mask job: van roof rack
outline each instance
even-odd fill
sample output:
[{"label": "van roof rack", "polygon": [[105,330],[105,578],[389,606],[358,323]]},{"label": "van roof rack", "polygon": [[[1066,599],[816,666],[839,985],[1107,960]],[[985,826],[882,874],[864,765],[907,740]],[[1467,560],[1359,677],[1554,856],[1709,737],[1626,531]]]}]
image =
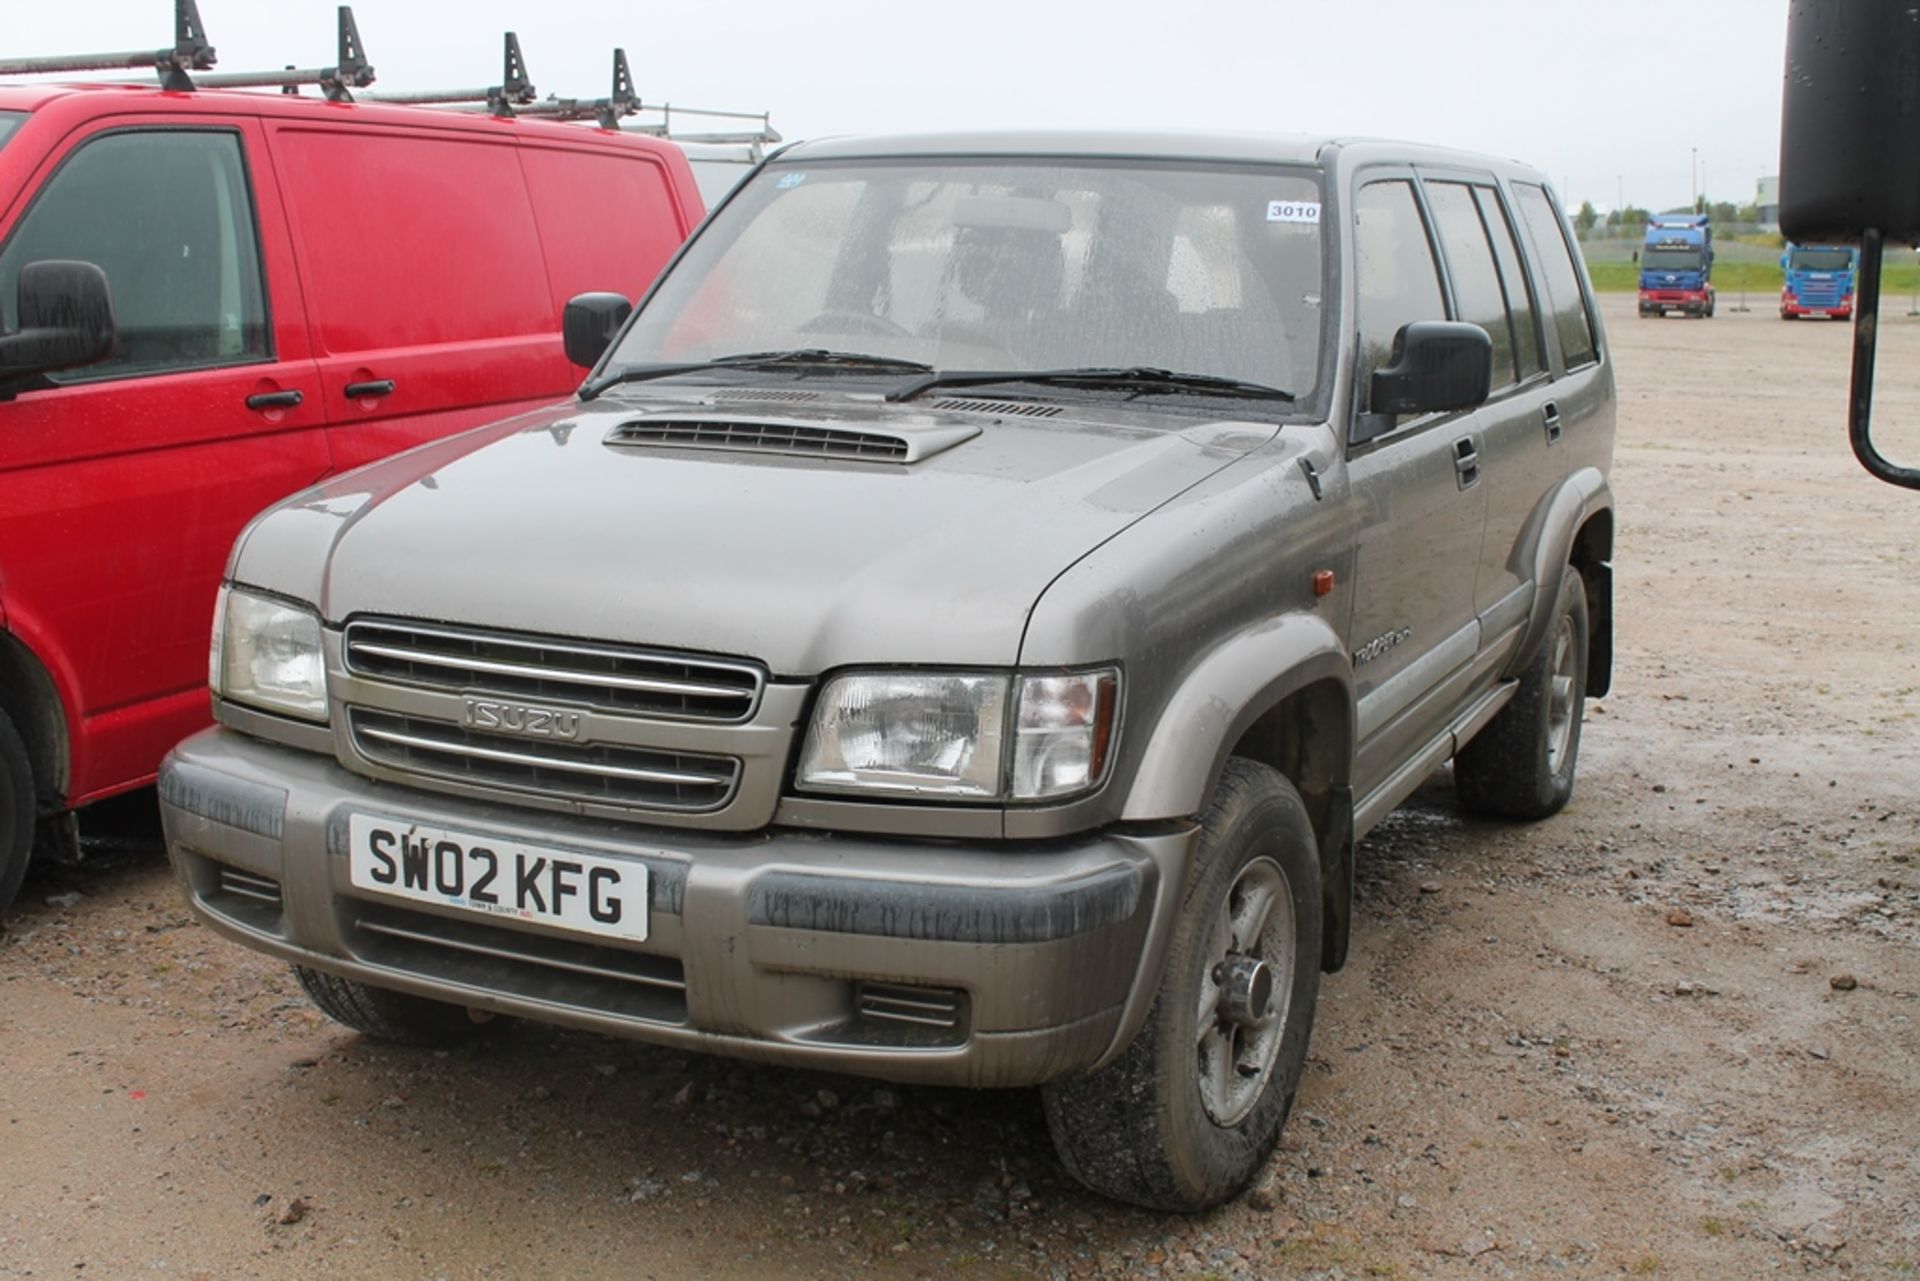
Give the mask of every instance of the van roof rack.
[{"label": "van roof rack", "polygon": [[[481,88],[362,94],[364,101],[487,112],[500,117],[526,116],[564,121],[594,120],[601,128],[621,129],[621,121],[647,111],[660,113],[659,122],[637,124],[634,131],[675,141],[745,145],[757,149],[783,139],[770,125],[770,114],[645,105],[638,96],[624,49],[614,49],[610,94],[596,99],[537,97],[516,32],[505,32],[502,77],[498,84]],[[0,60],[0,76],[154,68],[164,89],[189,93],[197,88],[277,88],[296,95],[302,86],[318,86],[329,100],[351,102],[355,92],[373,85],[375,78],[349,4],[337,7],[337,56],[332,66],[254,72],[210,73],[218,59],[194,0],[174,0],[175,43],[168,49]],[[674,115],[758,122],[759,128],[675,134]]]}]

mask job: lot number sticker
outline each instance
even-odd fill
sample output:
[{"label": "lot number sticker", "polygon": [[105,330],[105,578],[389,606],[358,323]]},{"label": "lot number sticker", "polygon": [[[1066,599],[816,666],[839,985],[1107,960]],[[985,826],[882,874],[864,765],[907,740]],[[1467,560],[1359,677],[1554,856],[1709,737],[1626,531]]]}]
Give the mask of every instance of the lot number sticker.
[{"label": "lot number sticker", "polygon": [[1276,200],[1268,203],[1267,210],[1267,221],[1272,222],[1318,224],[1321,219],[1321,202],[1291,201]]}]

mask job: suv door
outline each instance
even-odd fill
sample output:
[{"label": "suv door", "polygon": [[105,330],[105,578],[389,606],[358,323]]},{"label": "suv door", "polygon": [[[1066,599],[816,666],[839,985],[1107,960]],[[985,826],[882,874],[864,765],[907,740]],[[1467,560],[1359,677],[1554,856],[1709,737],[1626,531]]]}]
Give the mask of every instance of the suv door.
[{"label": "suv door", "polygon": [[[1487,488],[1477,462],[1485,437],[1476,415],[1455,413],[1404,418],[1380,436],[1350,446],[1348,469],[1359,526],[1349,641],[1353,652],[1360,741],[1355,773],[1356,794],[1365,795],[1432,739],[1455,709],[1480,643],[1472,595],[1485,522]],[[1411,174],[1385,174],[1375,169],[1355,193],[1352,222],[1356,344],[1355,424],[1369,411],[1370,374],[1387,361],[1398,328],[1411,321],[1451,319],[1427,224]]]},{"label": "suv door", "polygon": [[39,259],[78,259],[98,264],[107,274],[118,324],[118,351],[100,364],[43,376],[0,392],[0,572],[9,626],[47,663],[69,704],[73,802],[153,776],[164,750],[206,721],[206,653],[214,598],[228,553],[245,522],[260,509],[325,475],[327,462],[316,369],[308,357],[300,303],[273,183],[253,181],[263,159],[254,121],[196,116],[192,128],[167,120],[116,123],[79,134],[51,154],[0,225],[0,317],[12,328],[20,269]]},{"label": "suv door", "polygon": [[1483,648],[1505,650],[1517,642],[1534,600],[1531,558],[1515,556],[1536,512],[1567,472],[1567,451],[1562,447],[1563,425],[1545,357],[1534,304],[1512,226],[1491,177],[1423,174],[1423,186],[1459,318],[1482,326],[1493,340],[1494,366],[1489,403],[1474,416],[1482,426],[1480,454],[1487,495],[1487,521],[1475,575],[1474,610],[1480,621]]}]

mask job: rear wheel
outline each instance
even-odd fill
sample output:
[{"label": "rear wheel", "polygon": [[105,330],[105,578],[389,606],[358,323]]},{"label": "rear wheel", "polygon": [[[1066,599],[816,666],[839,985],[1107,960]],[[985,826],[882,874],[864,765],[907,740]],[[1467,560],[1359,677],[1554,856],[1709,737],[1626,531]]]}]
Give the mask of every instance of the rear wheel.
[{"label": "rear wheel", "polygon": [[31,766],[24,743],[6,714],[0,710],[0,912],[13,902],[23,881],[32,846],[35,822],[36,794]]},{"label": "rear wheel", "polygon": [[293,968],[297,979],[315,1005],[335,1021],[377,1039],[401,1044],[430,1047],[447,1045],[472,1036],[481,1026],[461,1007],[380,988],[298,965]]},{"label": "rear wheel", "polygon": [[1229,761],[1204,820],[1195,873],[1177,921],[1156,1000],[1139,1034],[1118,1060],[1096,1073],[1048,1085],[1042,1095],[1055,1146],[1068,1170],[1092,1189],[1115,1199],[1160,1210],[1201,1211],[1236,1195],[1258,1177],[1268,1160],[1297,1092],[1317,1000],[1322,924],[1318,854],[1312,826],[1299,795],[1283,775],[1237,757]]},{"label": "rear wheel", "polygon": [[1474,812],[1495,817],[1530,820],[1546,818],[1564,808],[1573,791],[1584,703],[1589,640],[1587,605],[1583,582],[1576,568],[1566,566],[1555,611],[1540,651],[1521,675],[1516,695],[1455,757],[1455,783],[1462,805]]}]

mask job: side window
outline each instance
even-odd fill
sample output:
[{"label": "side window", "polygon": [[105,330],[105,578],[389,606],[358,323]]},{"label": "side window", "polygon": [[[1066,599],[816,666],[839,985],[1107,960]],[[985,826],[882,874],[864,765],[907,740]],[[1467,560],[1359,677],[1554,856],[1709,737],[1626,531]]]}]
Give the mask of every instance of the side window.
[{"label": "side window", "polygon": [[1476,187],[1474,191],[1485,225],[1489,229],[1516,341],[1516,365],[1518,378],[1524,382],[1544,369],[1539,321],[1531,296],[1513,228],[1496,193],[1490,188]]},{"label": "side window", "polygon": [[1505,298],[1492,249],[1470,186],[1448,182],[1427,182],[1426,191],[1437,234],[1448,265],[1460,320],[1479,325],[1489,333],[1493,347],[1492,388],[1504,388],[1516,381],[1513,332]]},{"label": "side window", "polygon": [[1364,411],[1373,371],[1388,362],[1395,336],[1402,326],[1416,320],[1439,320],[1447,318],[1438,272],[1423,220],[1409,180],[1376,181],[1360,190],[1354,207],[1357,325],[1361,356],[1358,385]]},{"label": "side window", "polygon": [[1595,361],[1597,353],[1593,329],[1579,281],[1579,275],[1559,220],[1543,188],[1533,184],[1517,183],[1513,187],[1521,218],[1528,230],[1545,278],[1548,305],[1552,311],[1566,365],[1570,368]]},{"label": "side window", "polygon": [[126,131],[85,142],[53,175],[0,252],[0,314],[7,330],[16,326],[17,284],[22,267],[49,258],[96,263],[108,276],[119,337],[114,355],[106,361],[56,376],[56,382],[77,382],[267,359],[269,351],[261,266],[250,193],[238,135],[209,131]]}]

